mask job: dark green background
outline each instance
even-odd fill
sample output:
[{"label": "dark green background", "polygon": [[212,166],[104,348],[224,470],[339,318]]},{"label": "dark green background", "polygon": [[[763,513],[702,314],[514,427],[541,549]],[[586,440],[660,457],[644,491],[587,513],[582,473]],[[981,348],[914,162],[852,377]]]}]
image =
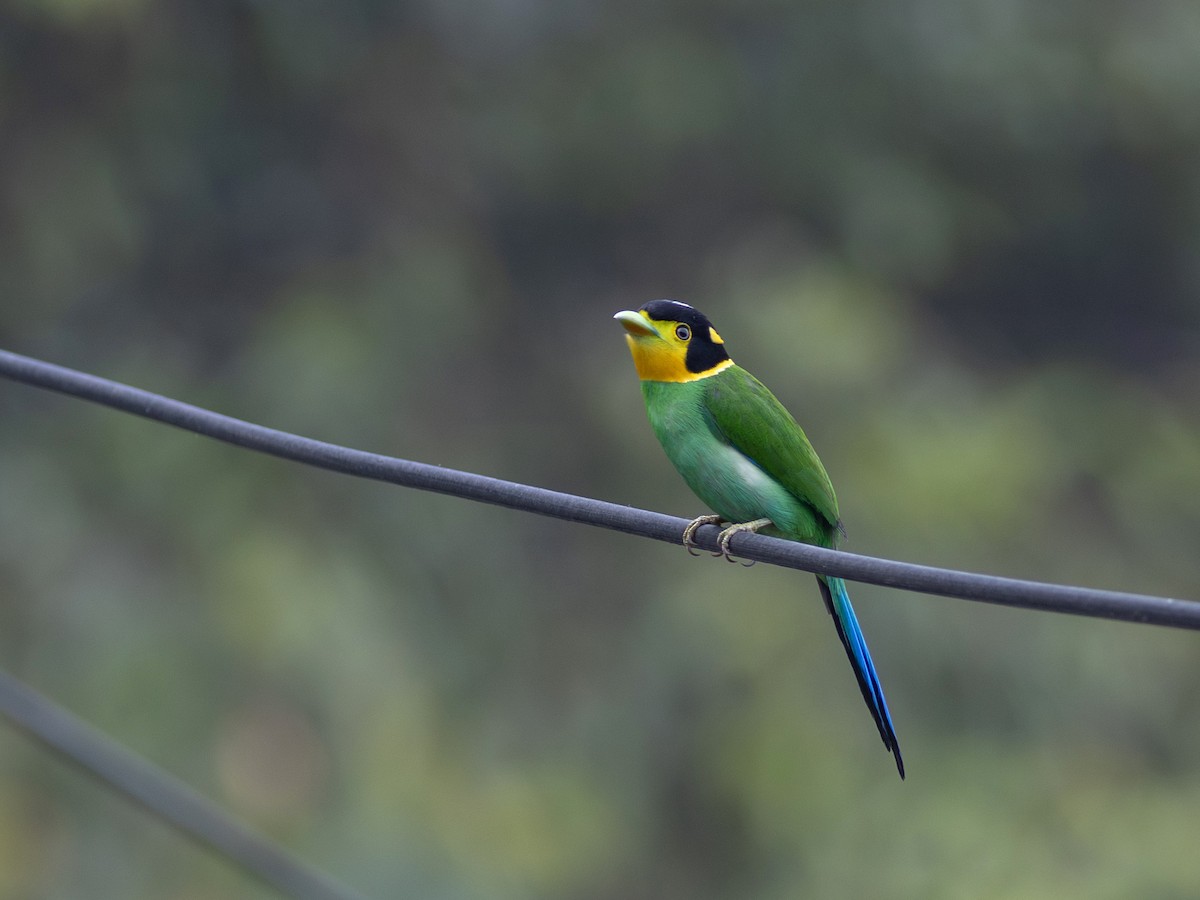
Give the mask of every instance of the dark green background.
[{"label": "dark green background", "polygon": [[[665,3],[499,0],[393,3],[340,0],[11,0],[0,4],[0,345],[310,437],[683,515],[702,512],[653,442],[615,312],[663,295],[690,301],[712,317],[736,359],[767,382],[805,425],[837,485],[853,551],[1030,578],[1200,599],[1200,11],[1192,0],[844,0]],[[0,384],[0,664],[335,875],[373,896],[440,898],[1190,898],[1200,893],[1200,647],[1198,636],[851,586],[909,764],[902,784],[878,739],[810,576],[688,558],[679,548],[313,471],[14,384]],[[5,727],[0,729],[0,897],[191,899],[266,894]]]}]

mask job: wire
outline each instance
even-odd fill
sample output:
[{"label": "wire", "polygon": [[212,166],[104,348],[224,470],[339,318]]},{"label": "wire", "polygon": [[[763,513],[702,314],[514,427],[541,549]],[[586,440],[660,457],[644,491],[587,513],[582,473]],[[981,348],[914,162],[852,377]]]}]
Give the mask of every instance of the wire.
[{"label": "wire", "polygon": [[[342,473],[450,495],[679,544],[687,519],[347,448],[256,425],[92,375],[0,350],[0,376],[114,408],[256,451]],[[8,675],[0,672],[0,712],[47,746],[280,891],[307,900],[338,900],[358,896],[290,856],[286,851],[227,816],[219,807]],[[743,558],[895,588],[1024,608],[1200,630],[1200,603],[1189,601],[995,577],[850,554],[752,534],[738,534],[733,549]],[[696,545],[716,551],[719,528],[707,525],[696,533]]]},{"label": "wire", "polygon": [[352,900],[361,896],[312,869],[270,841],[230,818],[218,807],[164,771],[126,749],[91,726],[6,673],[0,672],[0,712],[44,745],[137,802],[190,837],[207,846],[286,895],[309,900]]},{"label": "wire", "polygon": [[[6,351],[0,350],[0,376],[114,408],[259,452],[350,475],[448,495],[679,544],[687,519],[427,464],[352,449],[253,424],[103,378]],[[1200,602],[999,577],[864,556],[753,534],[738,534],[731,545],[739,557],[851,580],[930,594],[1016,607],[1200,631]],[[716,552],[719,528],[709,525],[698,530],[695,543]]]}]

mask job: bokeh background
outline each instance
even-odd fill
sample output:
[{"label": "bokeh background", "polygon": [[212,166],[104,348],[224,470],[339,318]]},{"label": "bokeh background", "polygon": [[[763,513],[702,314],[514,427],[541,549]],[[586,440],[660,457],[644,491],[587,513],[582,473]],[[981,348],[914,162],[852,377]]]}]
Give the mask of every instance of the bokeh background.
[{"label": "bokeh background", "polygon": [[[765,380],[805,424],[837,485],[853,551],[961,568],[1200,600],[1200,7],[1191,0],[842,0],[643,3],[578,0],[8,0],[0,5],[0,345],[310,437],[683,515],[702,512],[653,442],[615,311],[668,295],[708,312],[738,360]],[[811,577],[687,558],[680,548],[318,472],[10,383],[0,383],[0,664],[329,872],[371,896],[441,898],[1192,898],[1200,891],[1200,644],[1194,634],[1003,609],[861,586],[851,590],[886,687],[910,773],[902,784],[870,721]],[[5,727],[0,727],[0,897],[192,899],[269,894]]]}]

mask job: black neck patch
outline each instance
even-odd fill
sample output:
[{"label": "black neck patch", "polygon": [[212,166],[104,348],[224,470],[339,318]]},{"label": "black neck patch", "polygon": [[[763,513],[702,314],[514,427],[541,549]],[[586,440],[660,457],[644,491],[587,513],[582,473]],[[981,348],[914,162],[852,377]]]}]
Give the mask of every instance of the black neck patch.
[{"label": "black neck patch", "polygon": [[687,347],[685,365],[688,371],[697,374],[705,373],[730,358],[723,344],[713,340],[715,332],[708,318],[690,305],[677,301],[659,299],[644,304],[641,308],[652,320],[674,322],[687,325],[691,332],[691,337]]}]

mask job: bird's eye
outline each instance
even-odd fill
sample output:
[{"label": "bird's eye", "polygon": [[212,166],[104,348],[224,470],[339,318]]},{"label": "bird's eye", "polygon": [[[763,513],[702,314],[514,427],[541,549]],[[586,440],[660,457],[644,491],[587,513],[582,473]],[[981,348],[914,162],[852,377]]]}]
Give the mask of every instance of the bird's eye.
[{"label": "bird's eye", "polygon": [[687,325],[681,324],[675,328],[675,334],[678,339],[682,341],[688,341],[692,335],[690,329]]}]

